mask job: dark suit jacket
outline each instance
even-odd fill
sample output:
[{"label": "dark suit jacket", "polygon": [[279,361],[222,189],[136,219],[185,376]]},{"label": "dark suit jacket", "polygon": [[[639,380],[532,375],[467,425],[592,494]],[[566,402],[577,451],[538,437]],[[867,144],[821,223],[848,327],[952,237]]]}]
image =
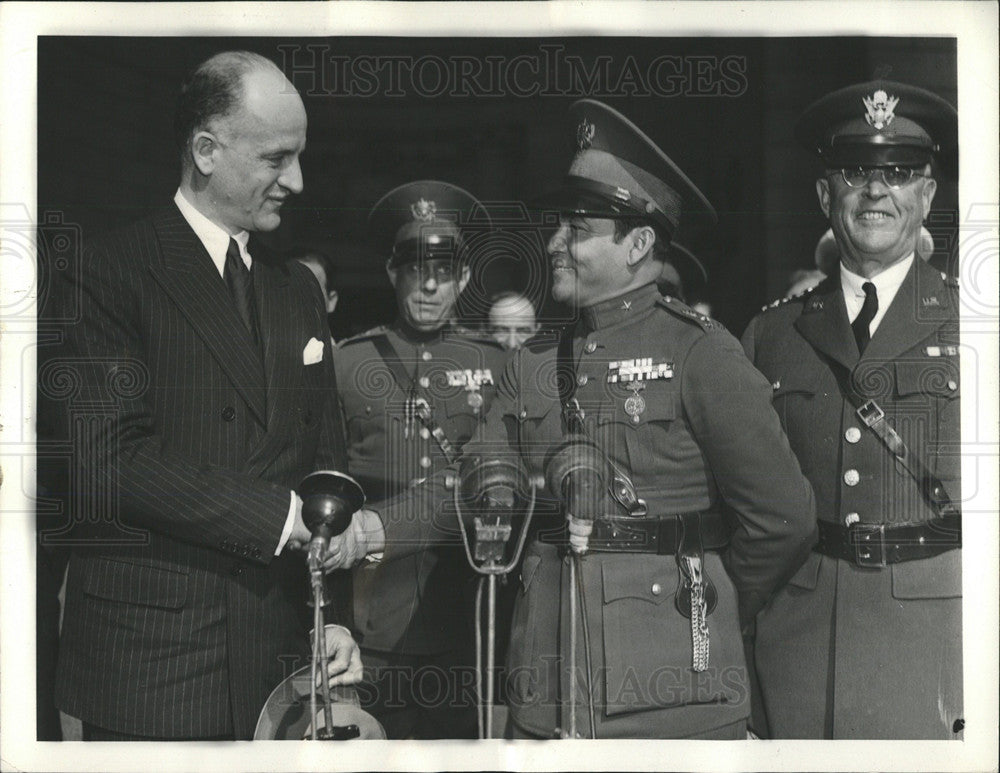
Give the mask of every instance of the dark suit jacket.
[{"label": "dark suit jacket", "polygon": [[[843,525],[850,514],[866,524],[923,522],[935,516],[913,479],[893,461],[881,441],[861,423],[840,385],[850,378],[857,393],[876,400],[906,444],[942,481],[953,499],[960,502],[959,303],[957,283],[916,258],[864,353],[859,356],[848,320],[839,277],[834,275],[811,292],[764,310],[753,320],[742,338],[747,354],[773,385],[774,404],[793,448],[817,495],[817,518]],[[880,569],[863,568],[815,552],[758,618],[756,649],[762,691],[772,736],[812,738],[957,738],[955,720],[962,717],[961,550],[952,550],[927,559],[899,563]]]},{"label": "dark suit jacket", "polygon": [[[265,264],[262,245],[250,243],[263,353],[259,357],[210,256],[174,206],[110,236],[85,250],[79,278],[65,288],[80,309],[79,322],[66,327],[66,356],[43,376],[66,385],[78,448],[72,494],[82,511],[97,514],[76,525],[77,544],[70,562],[56,699],[63,710],[93,724],[122,732],[168,737],[234,734],[248,739],[269,692],[309,649],[294,607],[305,599],[303,558],[286,549],[278,559],[273,555],[287,517],[291,487],[313,469],[342,467],[344,460],[329,339],[319,288],[308,270],[296,263],[280,269]],[[313,337],[324,345],[321,362],[305,366],[302,351]]]}]

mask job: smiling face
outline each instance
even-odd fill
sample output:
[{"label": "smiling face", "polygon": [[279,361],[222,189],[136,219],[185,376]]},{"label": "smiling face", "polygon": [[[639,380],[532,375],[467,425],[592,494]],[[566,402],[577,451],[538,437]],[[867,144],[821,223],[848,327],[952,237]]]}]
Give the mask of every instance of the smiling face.
[{"label": "smiling face", "polygon": [[430,260],[409,263],[396,267],[387,266],[388,275],[395,290],[399,314],[406,323],[417,331],[429,332],[442,328],[451,318],[459,296],[469,280],[470,272],[467,266],[455,268],[450,260]]},{"label": "smiling face", "polygon": [[192,140],[196,165],[205,178],[201,197],[209,209],[206,215],[229,232],[274,230],[280,224],[280,209],[286,198],[303,190],[303,181],[299,160],[306,143],[306,114],[301,100],[291,85],[280,72],[262,69],[248,72],[243,79],[243,98],[240,107],[231,115],[213,122],[209,129],[198,132]]},{"label": "smiling face", "polygon": [[[916,249],[922,223],[929,213],[936,188],[934,178],[914,176],[910,182],[895,190],[886,185],[881,174],[875,174],[867,184],[856,188],[849,187],[838,170],[817,181],[817,192],[822,210],[828,217],[839,248],[841,260],[848,269],[863,276],[871,277],[904,258]],[[930,174],[929,168],[924,168],[921,173]]]},{"label": "smiling face", "polygon": [[627,288],[629,277],[627,256],[631,245],[629,238],[616,242],[614,236],[614,221],[610,219],[569,216],[560,219],[559,228],[547,243],[553,276],[552,295],[555,300],[573,305],[578,308],[585,308],[621,294]]}]

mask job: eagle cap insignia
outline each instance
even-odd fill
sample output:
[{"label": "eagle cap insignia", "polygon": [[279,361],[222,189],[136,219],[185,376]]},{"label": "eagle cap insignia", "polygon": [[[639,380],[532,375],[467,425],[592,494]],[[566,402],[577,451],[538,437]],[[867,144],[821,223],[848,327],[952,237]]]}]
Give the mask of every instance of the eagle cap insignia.
[{"label": "eagle cap insignia", "polygon": [[883,90],[876,90],[871,97],[862,97],[866,110],[865,120],[868,124],[879,131],[889,126],[894,119],[894,109],[900,100],[895,97],[891,97]]},{"label": "eagle cap insignia", "polygon": [[410,206],[411,213],[415,221],[429,222],[433,220],[436,213],[436,203],[433,201],[429,201],[422,198]]},{"label": "eagle cap insignia", "polygon": [[583,118],[577,128],[577,142],[579,150],[585,150],[590,148],[596,132],[595,126],[587,118]]}]

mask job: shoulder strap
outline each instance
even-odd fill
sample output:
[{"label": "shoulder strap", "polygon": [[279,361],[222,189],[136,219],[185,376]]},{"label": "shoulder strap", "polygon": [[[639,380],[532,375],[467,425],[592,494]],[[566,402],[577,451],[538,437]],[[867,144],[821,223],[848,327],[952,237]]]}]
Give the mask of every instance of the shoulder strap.
[{"label": "shoulder strap", "polygon": [[[939,517],[961,517],[961,507],[950,498],[944,485],[937,476],[933,474],[918,455],[908,448],[902,438],[885,417],[885,413],[875,400],[866,398],[855,391],[849,377],[841,375],[838,379],[843,392],[854,407],[859,418],[878,438],[893,457],[915,481],[926,502]],[[844,373],[839,367],[836,372]]]},{"label": "shoulder strap", "polygon": [[434,438],[449,465],[458,458],[458,453],[440,426],[433,419],[431,408],[425,399],[415,396],[416,388],[413,378],[407,371],[385,333],[372,337],[372,342],[402,391],[407,395],[405,408],[407,421],[414,415]]}]

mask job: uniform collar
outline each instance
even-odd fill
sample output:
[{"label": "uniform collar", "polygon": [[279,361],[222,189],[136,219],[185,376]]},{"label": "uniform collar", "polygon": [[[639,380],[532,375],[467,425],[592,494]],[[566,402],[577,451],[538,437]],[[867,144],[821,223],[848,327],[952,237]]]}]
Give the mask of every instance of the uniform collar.
[{"label": "uniform collar", "polygon": [[661,297],[655,284],[650,283],[635,289],[614,298],[603,301],[581,310],[581,321],[591,330],[598,330],[626,322],[653,307]]},{"label": "uniform collar", "polygon": [[846,297],[856,296],[862,298],[865,294],[863,288],[864,283],[869,282],[874,283],[879,299],[894,296],[907,274],[914,259],[914,253],[910,253],[909,256],[899,261],[870,279],[850,271],[842,262],[840,266],[841,285]]},{"label": "uniform collar", "polygon": [[249,270],[252,266],[252,260],[247,248],[250,233],[245,230],[232,235],[210,220],[185,198],[180,189],[175,192],[174,201],[183,216],[205,248],[219,272],[220,276],[224,276],[224,267],[230,238],[236,239],[243,260]]},{"label": "uniform collar", "polygon": [[445,333],[454,329],[454,324],[452,320],[448,322],[440,328],[430,331],[421,331],[417,330],[401,319],[397,319],[392,328],[403,340],[413,344],[426,344],[438,341],[443,337]]}]

